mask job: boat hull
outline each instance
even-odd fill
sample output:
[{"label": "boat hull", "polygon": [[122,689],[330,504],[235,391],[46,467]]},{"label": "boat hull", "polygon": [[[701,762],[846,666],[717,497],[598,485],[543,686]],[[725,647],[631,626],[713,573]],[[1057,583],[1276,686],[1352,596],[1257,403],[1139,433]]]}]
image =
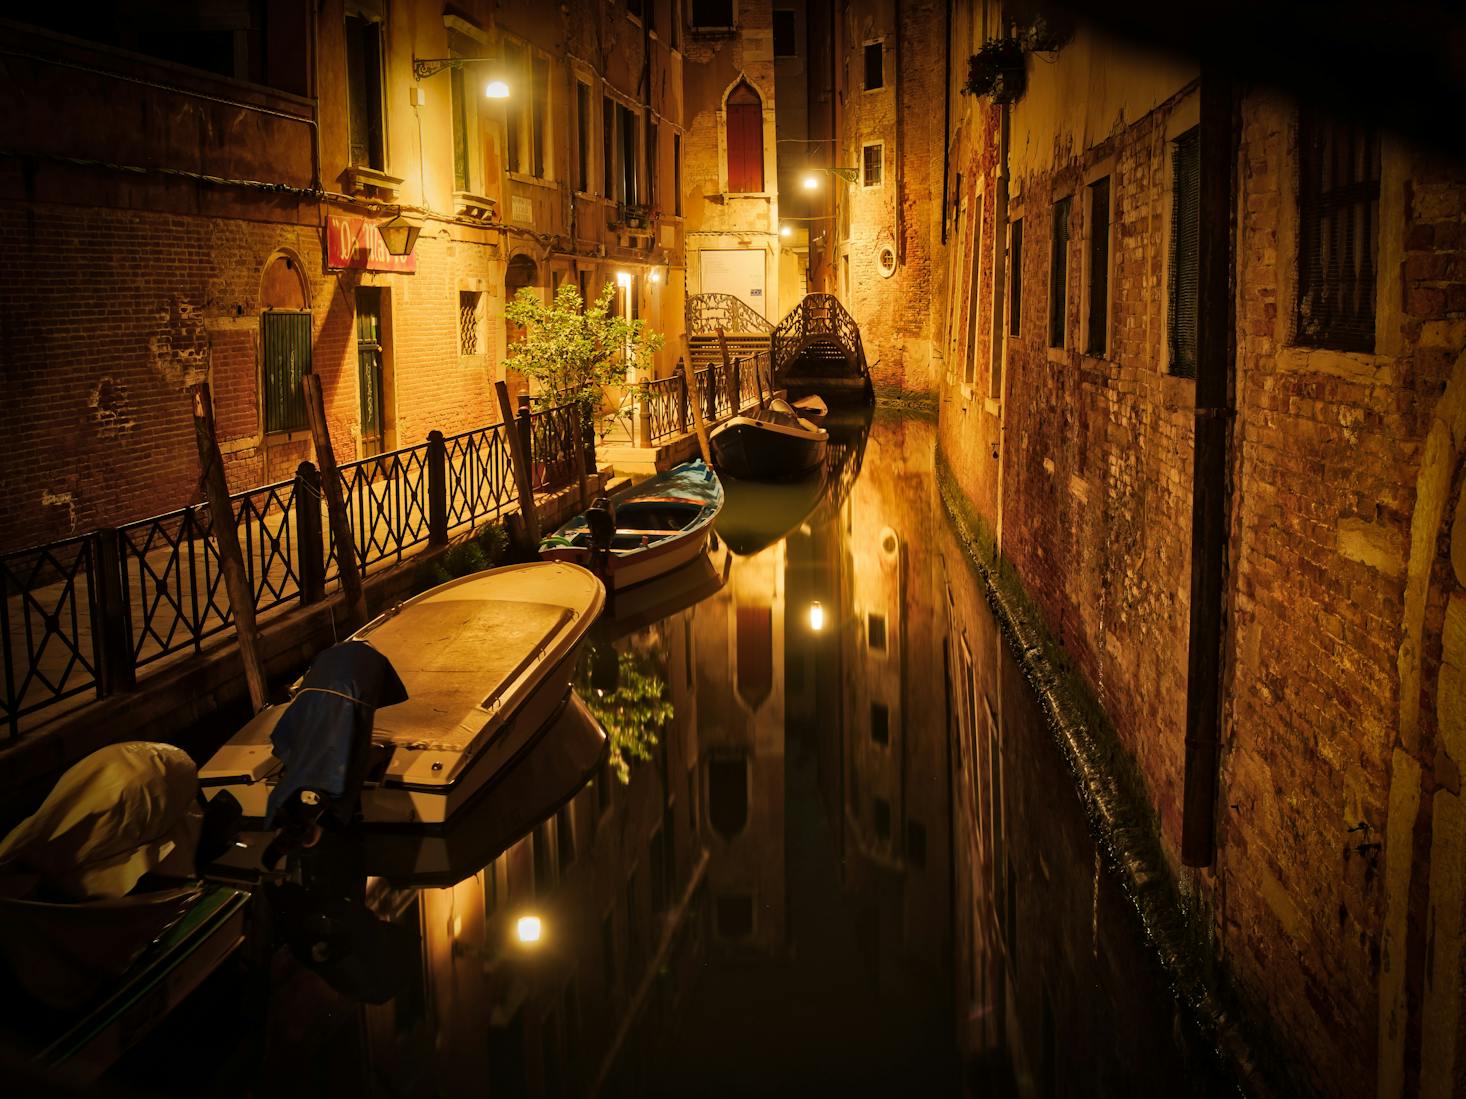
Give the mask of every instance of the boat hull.
[{"label": "boat hull", "polygon": [[827,449],[827,434],[796,432],[747,417],[736,417],[714,433],[710,441],[718,468],[736,478],[747,480],[794,480],[808,475],[820,467]]}]

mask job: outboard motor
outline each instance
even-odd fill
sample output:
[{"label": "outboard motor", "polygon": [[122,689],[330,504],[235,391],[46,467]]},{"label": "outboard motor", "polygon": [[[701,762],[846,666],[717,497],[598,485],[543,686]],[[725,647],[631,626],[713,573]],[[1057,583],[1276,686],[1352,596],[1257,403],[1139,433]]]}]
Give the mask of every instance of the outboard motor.
[{"label": "outboard motor", "polygon": [[586,517],[591,555],[591,570],[605,583],[608,579],[610,550],[616,527],[614,510],[606,496],[599,496],[586,512]]}]

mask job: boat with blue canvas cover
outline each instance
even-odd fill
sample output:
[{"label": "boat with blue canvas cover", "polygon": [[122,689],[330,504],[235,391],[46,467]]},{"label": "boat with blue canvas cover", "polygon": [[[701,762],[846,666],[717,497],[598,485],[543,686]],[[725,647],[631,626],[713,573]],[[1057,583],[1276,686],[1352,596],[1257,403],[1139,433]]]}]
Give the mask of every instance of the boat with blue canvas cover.
[{"label": "boat with blue canvas cover", "polygon": [[694,459],[638,484],[629,486],[568,521],[540,543],[540,558],[581,564],[601,576],[607,586],[619,591],[663,575],[695,559],[707,546],[714,522],[724,503],[724,490],[717,476],[701,459]]}]

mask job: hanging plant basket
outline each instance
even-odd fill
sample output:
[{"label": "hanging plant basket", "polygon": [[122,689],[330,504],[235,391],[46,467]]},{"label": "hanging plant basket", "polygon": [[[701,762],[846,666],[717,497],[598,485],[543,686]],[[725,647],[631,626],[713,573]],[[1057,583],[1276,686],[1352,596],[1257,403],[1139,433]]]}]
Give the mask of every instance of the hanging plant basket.
[{"label": "hanging plant basket", "polygon": [[963,91],[978,96],[991,95],[996,103],[1012,103],[1022,95],[1025,85],[1024,51],[1021,41],[1015,37],[988,40],[969,60],[968,76]]}]

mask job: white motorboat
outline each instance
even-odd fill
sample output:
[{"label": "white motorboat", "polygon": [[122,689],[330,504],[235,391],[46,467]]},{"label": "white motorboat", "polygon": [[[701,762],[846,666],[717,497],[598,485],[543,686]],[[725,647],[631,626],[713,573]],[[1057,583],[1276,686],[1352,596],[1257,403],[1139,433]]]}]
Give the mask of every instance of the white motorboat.
[{"label": "white motorboat", "polygon": [[[538,562],[498,568],[456,579],[412,598],[373,620],[351,636],[387,658],[406,690],[407,700],[376,710],[360,800],[362,819],[369,824],[440,824],[448,820],[568,711],[577,648],[606,602],[604,585],[588,570],[565,562]],[[200,783],[208,796],[227,789],[241,802],[246,818],[264,820],[271,791],[282,781],[284,766],[273,750],[272,733],[291,706],[336,697],[351,705],[356,699],[335,689],[306,687],[287,704],[263,709],[200,769]]]}]

